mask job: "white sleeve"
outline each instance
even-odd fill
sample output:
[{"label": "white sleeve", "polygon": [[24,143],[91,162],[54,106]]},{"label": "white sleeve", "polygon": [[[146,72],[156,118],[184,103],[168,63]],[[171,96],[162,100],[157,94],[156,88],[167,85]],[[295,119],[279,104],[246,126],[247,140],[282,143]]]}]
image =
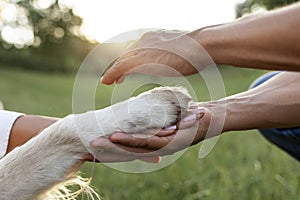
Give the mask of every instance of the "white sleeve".
[{"label": "white sleeve", "polygon": [[21,113],[9,111],[0,110],[0,158],[1,158],[5,155],[7,150],[10,133],[13,125],[16,120],[17,119],[21,116],[25,114]]}]

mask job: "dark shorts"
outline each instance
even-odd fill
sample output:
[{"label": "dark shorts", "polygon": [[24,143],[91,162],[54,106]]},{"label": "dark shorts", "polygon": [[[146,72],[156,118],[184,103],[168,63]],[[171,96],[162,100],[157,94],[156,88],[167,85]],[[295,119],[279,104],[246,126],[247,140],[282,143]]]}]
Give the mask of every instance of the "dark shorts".
[{"label": "dark shorts", "polygon": [[[268,140],[272,143],[276,145],[288,153],[299,161],[300,161],[300,127],[296,127],[292,128],[279,128],[263,129],[259,129],[259,132]],[[258,78],[249,88],[253,88],[267,81],[271,78],[275,76],[281,72],[270,72]]]}]

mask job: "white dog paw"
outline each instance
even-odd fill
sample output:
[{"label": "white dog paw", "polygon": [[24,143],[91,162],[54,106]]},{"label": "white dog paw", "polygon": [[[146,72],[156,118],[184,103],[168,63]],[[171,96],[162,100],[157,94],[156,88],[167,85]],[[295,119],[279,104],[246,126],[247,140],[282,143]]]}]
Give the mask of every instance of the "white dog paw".
[{"label": "white dog paw", "polygon": [[159,87],[154,89],[147,92],[143,93],[136,97],[129,99],[129,100],[113,106],[111,108],[113,119],[116,123],[119,130],[128,133],[140,133],[148,129],[159,128],[167,127],[176,123],[186,112],[188,108],[188,104],[192,99],[185,88],[179,87]]},{"label": "white dog paw", "polygon": [[95,153],[93,149],[90,146],[90,142],[101,136],[109,135],[116,132],[135,133],[143,133],[147,130],[167,127],[174,124],[186,114],[189,103],[192,99],[187,90],[181,87],[159,87],[141,94],[136,97],[133,97],[126,101],[118,103],[103,109],[72,116],[73,126],[77,128],[77,131],[82,143],[90,153]]}]

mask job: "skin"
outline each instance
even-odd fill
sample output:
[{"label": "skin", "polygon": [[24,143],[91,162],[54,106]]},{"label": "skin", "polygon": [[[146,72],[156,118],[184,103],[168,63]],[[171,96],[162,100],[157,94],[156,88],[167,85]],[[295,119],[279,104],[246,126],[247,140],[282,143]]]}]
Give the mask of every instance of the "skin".
[{"label": "skin", "polygon": [[[208,102],[201,102],[197,104],[204,108],[203,117],[197,120],[199,124],[197,133],[193,141],[190,145],[196,144],[208,137],[215,136],[228,131],[256,129],[263,128],[277,128],[300,127],[300,73],[292,72],[283,72],[261,85],[248,91],[224,98],[224,99]],[[188,128],[197,125],[197,123],[191,123],[188,125],[180,127],[175,134],[164,136],[154,136],[150,138],[136,137],[123,133],[115,133],[109,138],[112,142],[121,144],[132,147],[138,147],[146,149],[158,150],[163,148],[163,150],[151,155],[168,155],[187,147],[185,140]],[[210,125],[213,127],[221,127],[220,131],[207,135],[207,132]],[[104,145],[99,139],[92,143],[95,147]],[[217,123],[225,116],[225,122],[223,126]],[[167,148],[165,147],[171,141],[177,144]],[[222,108],[226,105],[226,115],[222,115],[224,110],[217,108]],[[112,147],[109,151],[113,151]]]},{"label": "skin", "polygon": [[[290,6],[261,14],[248,16],[230,23],[217,25],[206,27],[187,33],[181,32],[198,42],[209,54],[216,64],[223,64],[241,67],[276,70],[300,71],[300,62],[299,58],[300,54],[300,36],[300,29],[297,28],[300,22],[300,2]],[[225,125],[211,135],[218,135],[224,132],[232,130],[241,130],[265,128],[270,128],[295,127],[300,125],[299,104],[300,97],[299,94],[300,75],[298,73],[284,72],[257,88],[216,101],[199,103],[199,105],[205,108],[204,116],[198,121],[199,128],[193,144],[200,142],[204,139],[209,126],[216,127],[223,125],[217,124],[211,124],[212,120],[216,122],[223,119],[217,119],[225,113],[218,113],[218,108],[222,108],[226,105]],[[172,37],[155,33],[149,33],[147,37],[142,37],[137,44],[138,50],[122,55],[116,62],[104,75],[101,79],[102,83],[106,84],[121,83],[127,75],[134,73],[142,73],[154,75],[161,75],[159,68],[155,70],[151,67],[151,63],[161,64],[171,67],[179,72],[183,75],[190,75],[197,72],[193,66],[185,60],[174,54],[165,51],[147,48],[143,49],[143,43],[147,47],[147,38],[152,37],[152,42],[158,44],[166,39],[172,41]],[[176,136],[172,135],[163,137],[155,136],[147,139],[134,137],[123,133],[115,133],[109,138],[112,142],[133,147],[149,148],[155,150],[160,149],[169,143]],[[178,148],[174,147],[161,153],[161,155],[169,154],[173,153],[182,148],[180,142],[184,143],[183,128],[176,131]],[[94,141],[91,145],[98,146],[102,146],[102,143]],[[171,76],[174,74],[167,74],[162,70],[164,76]],[[205,60],[203,64],[205,68]]]},{"label": "skin", "polygon": [[[300,46],[295,44],[300,44],[300,29],[298,27],[300,23],[300,3],[283,8],[257,15],[252,15],[230,23],[211,26],[202,28],[188,33],[182,32],[181,34],[190,37],[199,43],[209,54],[216,64],[221,64],[251,68],[279,70],[300,71]],[[120,83],[126,75],[136,72],[155,75],[160,75],[171,76],[174,74],[167,74],[162,68],[154,70],[150,63],[160,64],[172,67],[183,75],[190,75],[197,72],[193,66],[179,56],[159,49],[142,48],[148,46],[151,42],[156,44],[156,46],[168,39],[170,45],[176,45],[175,39],[171,31],[168,33],[151,32],[144,36],[135,44],[138,50],[122,55],[108,71],[104,75],[101,79],[102,83],[107,84]],[[181,43],[177,46],[184,46],[188,49],[189,47]],[[138,68],[136,67],[143,65],[143,67]],[[203,64],[205,68],[205,59]]]},{"label": "skin", "polygon": [[37,135],[43,130],[49,126],[59,120],[56,118],[41,116],[26,115],[18,118],[15,122],[10,133],[9,141],[7,151],[6,153],[8,153],[18,146],[19,146],[23,144],[32,138]]}]

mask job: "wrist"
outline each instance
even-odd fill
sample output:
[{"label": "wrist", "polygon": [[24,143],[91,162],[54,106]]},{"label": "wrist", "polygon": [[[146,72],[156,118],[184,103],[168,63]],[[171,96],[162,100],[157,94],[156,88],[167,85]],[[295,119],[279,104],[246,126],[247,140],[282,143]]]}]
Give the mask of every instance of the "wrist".
[{"label": "wrist", "polygon": [[222,126],[221,133],[229,131],[240,130],[244,130],[257,128],[259,120],[261,122],[265,120],[260,118],[263,117],[263,113],[259,113],[261,110],[255,109],[258,105],[251,97],[235,96],[231,96],[226,98],[218,100],[207,102],[200,103],[200,107],[205,107],[211,110],[213,118],[218,122],[219,122],[219,126]]},{"label": "wrist", "polygon": [[216,122],[212,125],[218,127],[219,133],[215,133],[218,134],[220,134],[224,132],[229,131],[228,120],[227,121],[228,115],[228,114],[226,110],[226,100],[224,99],[219,99],[221,100],[217,100],[206,102],[201,102],[197,105],[200,107],[204,107],[209,110],[210,110],[211,114],[211,121],[212,121]]},{"label": "wrist", "polygon": [[202,28],[188,33],[188,37],[189,36],[200,44],[207,52],[216,64],[225,64],[223,60],[222,62],[222,57],[220,52],[224,52],[225,48],[223,47],[226,45],[222,44],[225,42],[224,34],[222,28],[225,24],[217,24],[219,25],[215,25]]}]

